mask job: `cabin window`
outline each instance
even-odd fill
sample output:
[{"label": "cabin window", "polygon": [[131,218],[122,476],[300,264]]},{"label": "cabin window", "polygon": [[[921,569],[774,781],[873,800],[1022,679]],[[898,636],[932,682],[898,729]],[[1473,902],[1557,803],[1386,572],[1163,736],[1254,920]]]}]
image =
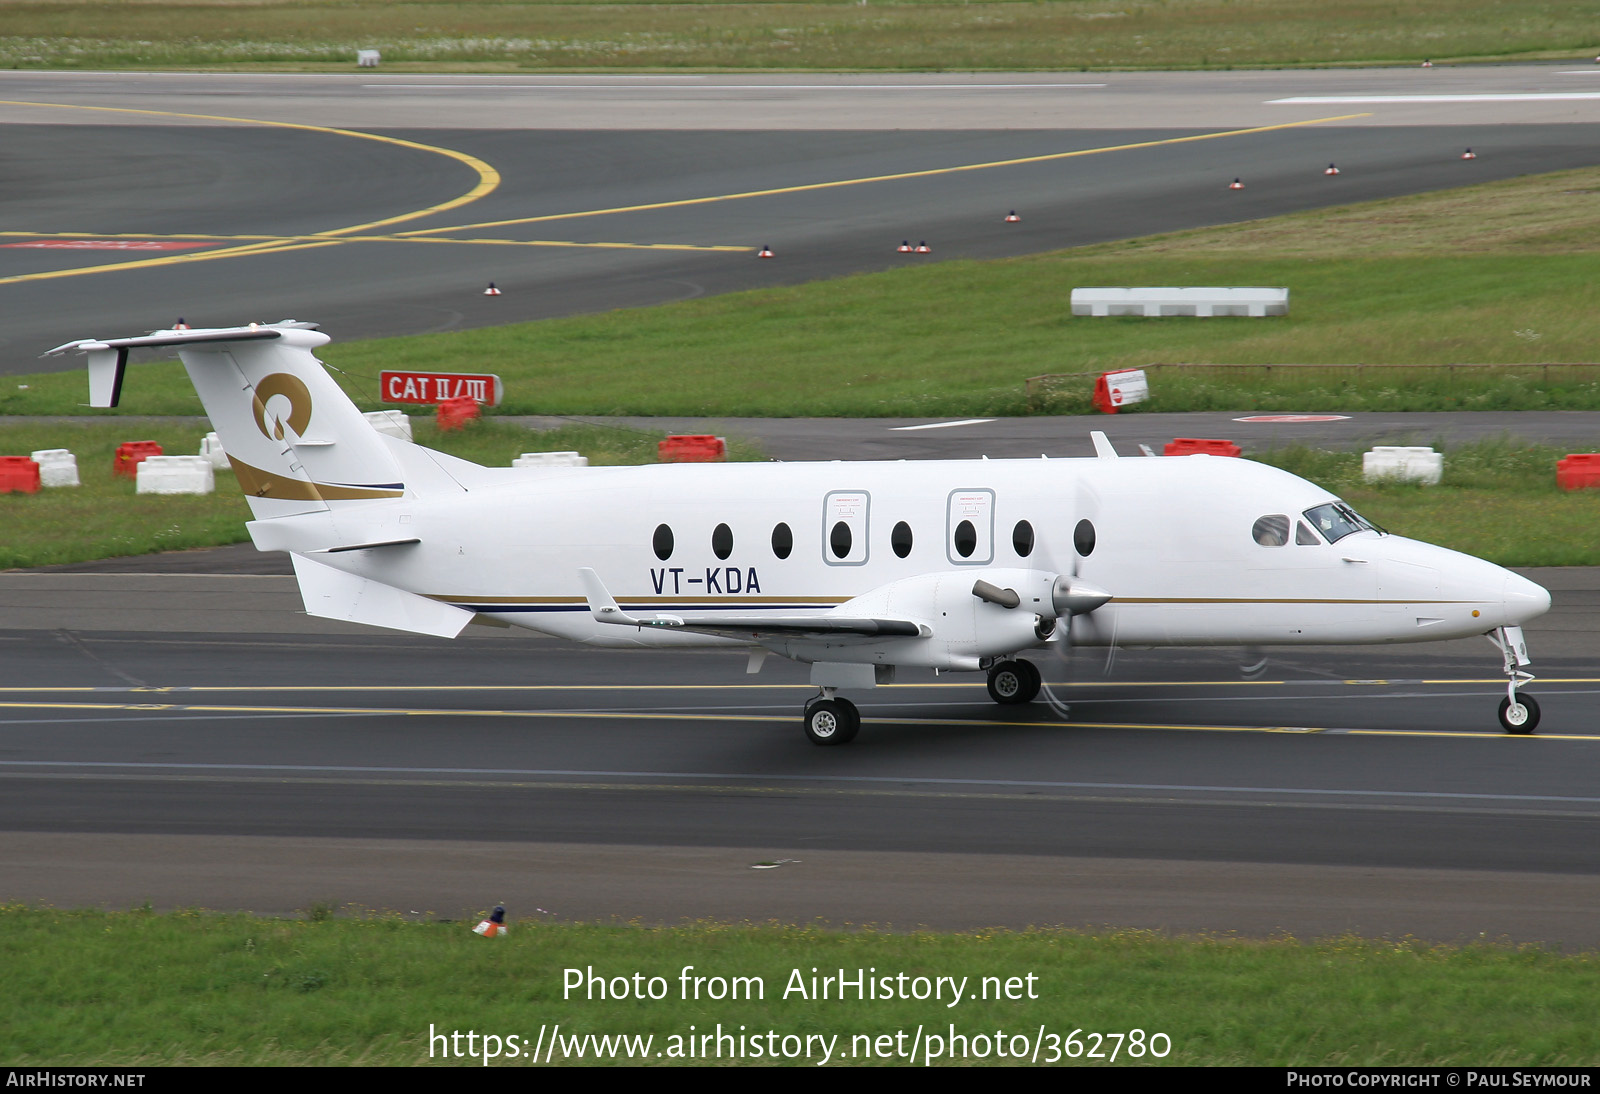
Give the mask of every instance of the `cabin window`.
[{"label": "cabin window", "polygon": [[712,535],[712,550],[718,558],[723,560],[727,559],[732,552],[733,546],[733,533],[727,524],[723,523],[716,526]]},{"label": "cabin window", "polygon": [[674,547],[674,537],[671,528],[665,524],[661,524],[655,530],[652,541],[652,545],[657,558],[665,562],[671,557]]},{"label": "cabin window", "polygon": [[849,525],[843,521],[838,521],[834,525],[830,533],[829,541],[832,552],[838,559],[845,559],[850,553],[853,538]]},{"label": "cabin window", "polygon": [[1096,532],[1092,522],[1087,519],[1082,519],[1077,524],[1074,530],[1073,537],[1074,548],[1079,556],[1088,557],[1093,553],[1096,543]]},{"label": "cabin window", "polygon": [[1322,542],[1303,520],[1296,523],[1296,545],[1318,545]]},{"label": "cabin window", "polygon": [[913,541],[912,531],[906,522],[902,521],[897,523],[891,531],[890,544],[893,551],[897,557],[906,558],[912,549]]},{"label": "cabin window", "polygon": [[995,552],[995,491],[985,488],[965,488],[951,491],[947,499],[945,551],[947,559],[955,565],[987,565],[993,561]]},{"label": "cabin window", "polygon": [[1378,530],[1343,502],[1333,502],[1304,511],[1304,515],[1329,543],[1334,543],[1345,536],[1363,530]]},{"label": "cabin window", "polygon": [[773,529],[771,540],[772,549],[775,556],[780,559],[786,559],[791,553],[793,546],[793,538],[792,531],[788,525],[780,522]]},{"label": "cabin window", "polygon": [[827,565],[844,566],[866,565],[872,541],[869,517],[871,496],[865,491],[832,491],[825,496],[821,527],[821,551],[823,560]]},{"label": "cabin window", "polygon": [[1028,557],[1032,552],[1035,540],[1034,531],[1030,522],[1025,520],[1017,522],[1013,530],[1012,542],[1016,554],[1021,557]]},{"label": "cabin window", "polygon": [[956,551],[963,558],[970,558],[976,548],[977,542],[977,531],[971,520],[962,520],[957,525],[953,534],[953,543]]},{"label": "cabin window", "polygon": [[1281,547],[1287,545],[1290,526],[1289,518],[1281,513],[1261,516],[1253,525],[1252,536],[1259,545],[1267,547]]}]

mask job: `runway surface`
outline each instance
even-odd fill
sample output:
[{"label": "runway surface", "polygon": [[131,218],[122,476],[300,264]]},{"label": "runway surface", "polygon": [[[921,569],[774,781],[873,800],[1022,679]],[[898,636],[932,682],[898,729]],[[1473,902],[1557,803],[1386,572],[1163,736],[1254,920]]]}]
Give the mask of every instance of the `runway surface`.
[{"label": "runway surface", "polygon": [[[72,366],[37,354],[72,337],[128,335],[177,320],[213,326],[289,316],[315,320],[340,339],[436,331],[641,305],[934,260],[1007,256],[1594,164],[1600,89],[1589,70],[1526,66],[1470,69],[1018,77],[467,78],[0,73],[0,297],[9,320],[0,334],[0,374]],[[928,257],[896,254],[902,239],[931,244]],[[481,295],[491,280],[505,295]]]},{"label": "runway surface", "polygon": [[1531,572],[1554,589],[1557,609],[1529,631],[1545,716],[1539,736],[1509,739],[1497,730],[1497,659],[1487,643],[1274,652],[1259,679],[1241,674],[1242,650],[1121,652],[1108,670],[1101,651],[1045,666],[1067,714],[1042,701],[1019,711],[990,704],[977,677],[919,677],[859,696],[866,728],[849,748],[815,749],[799,733],[805,670],[783,662],[746,678],[742,655],[606,653],[478,628],[456,643],[382,633],[303,617],[288,577],[0,574],[0,781],[0,889],[8,898],[60,903],[203,905],[288,913],[319,901],[460,916],[493,901],[580,919],[768,918],[955,928],[1049,924],[1326,935],[1345,931],[1453,939],[1479,936],[1595,946],[1599,799],[1593,791],[1597,575],[1579,570]]},{"label": "runway surface", "polygon": [[[862,696],[867,728],[850,748],[813,749],[799,733],[803,670],[775,664],[752,680],[734,655],[603,654],[495,632],[449,644],[310,621],[285,577],[0,574],[0,900],[296,910],[318,900],[456,916],[505,900],[516,916],[669,922],[700,916],[945,927],[1050,924],[1327,935],[1343,931],[1598,946],[1594,702],[1599,590],[1590,571],[1544,573],[1558,607],[1529,632],[1546,720],[1532,739],[1497,732],[1498,658],[1487,643],[1275,654],[1260,679],[1241,680],[1238,651],[1087,656],[1048,672],[1069,714],[1046,704],[1001,712],[972,680],[927,677]],[[0,73],[0,232],[0,302],[0,372],[37,371],[36,352],[73,337],[132,333],[184,316],[194,323],[309,317],[342,338],[460,327],[632,305],[896,265],[901,237],[929,238],[934,258],[1002,256],[1595,163],[1596,80],[1555,66],[1461,70],[996,78],[713,78],[696,81],[266,78]],[[1056,422],[860,436],[867,457],[981,445],[1030,450]],[[804,459],[830,428],[772,426],[773,454]],[[1122,444],[1155,423],[1131,416],[1112,425]]]}]

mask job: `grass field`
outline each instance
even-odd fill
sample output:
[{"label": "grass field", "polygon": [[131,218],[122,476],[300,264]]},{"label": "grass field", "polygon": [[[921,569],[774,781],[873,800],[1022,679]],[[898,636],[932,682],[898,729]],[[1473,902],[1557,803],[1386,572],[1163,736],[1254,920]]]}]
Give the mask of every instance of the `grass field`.
[{"label": "grass field", "polygon": [[[687,1062],[688,1034],[723,1031],[781,1046],[764,1035],[835,1037],[832,1063],[1099,1063],[1125,1065],[1593,1065],[1600,1055],[1592,1002],[1600,990],[1600,957],[1484,944],[1456,948],[1403,941],[1174,939],[1142,932],[997,931],[963,935],[833,932],[801,927],[712,925],[657,929],[515,922],[506,940],[481,940],[463,923],[406,922],[396,915],[345,918],[319,908],[306,920],[271,920],[239,915],[68,912],[0,905],[0,950],[8,988],[0,997],[0,1056],[8,1065],[319,1064],[408,1065],[429,1063],[429,1031],[472,1030],[520,1053],[500,1065],[525,1066],[534,1043],[556,1023],[567,1038],[622,1034],[654,1037],[642,1057],[653,1064]],[[813,968],[821,974],[967,978],[963,1002],[785,997],[797,970],[808,987]],[[593,1000],[566,992],[566,969],[661,979],[659,1000]],[[740,1001],[683,1000],[683,967],[703,976],[758,978],[763,996]],[[985,977],[1015,981],[1016,999],[974,999]],[[1146,1051],[1130,1060],[1129,1042],[1090,1037],[1140,1029]],[[949,1060],[951,1032],[967,1037],[965,1059]],[[569,1055],[564,1040],[552,1063],[597,1062]],[[778,1062],[820,1064],[820,1044],[811,1057]],[[946,1055],[930,1059],[936,1034]],[[738,1063],[768,1063],[747,1053]]]},{"label": "grass field", "polygon": [[1011,0],[860,0],[856,2],[543,2],[536,0],[397,2],[393,0],[140,0],[9,0],[0,7],[0,68],[351,68],[356,48],[380,48],[386,69],[497,71],[611,69],[780,69],[913,70],[1185,68],[1392,63],[1456,60],[1571,58],[1594,53],[1594,8],[1581,0],[1538,2],[1511,0],[1259,0],[1044,0],[1028,3]]},{"label": "grass field", "polygon": [[[1593,316],[1600,310],[1591,240],[1600,237],[1600,169],[1586,169],[1213,228],[990,262],[954,261],[788,287],[731,294],[658,307],[408,338],[331,344],[323,353],[357,401],[376,409],[377,373],[386,367],[475,372],[487,361],[506,383],[505,413],[773,416],[981,416],[1028,413],[1026,380],[1042,373],[1089,372],[1161,362],[1426,365],[1596,362]],[[1575,384],[1531,385],[1491,373],[1436,389],[1409,379],[1355,388],[1333,384],[1280,390],[1248,380],[1157,386],[1146,410],[1600,409],[1600,387],[1592,370]],[[1099,319],[1071,317],[1067,304],[1073,286],[1256,283],[1290,288],[1290,315],[1271,319]],[[85,383],[80,372],[15,377],[0,387],[0,414],[83,414]],[[177,365],[137,365],[125,388],[124,413],[195,414],[199,405]],[[1089,383],[1041,409],[1086,411]]]}]

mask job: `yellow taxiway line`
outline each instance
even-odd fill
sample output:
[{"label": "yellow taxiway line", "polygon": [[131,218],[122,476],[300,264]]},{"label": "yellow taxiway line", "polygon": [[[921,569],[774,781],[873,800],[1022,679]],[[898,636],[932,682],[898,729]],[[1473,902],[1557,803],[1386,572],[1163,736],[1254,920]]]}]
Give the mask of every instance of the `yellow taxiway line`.
[{"label": "yellow taxiway line", "polygon": [[[495,709],[311,706],[286,706],[132,703],[0,702],[0,710],[191,714],[208,715],[434,717],[534,720],[576,719],[593,721],[728,722],[786,724],[793,720],[792,714],[578,710],[505,710]],[[902,725],[1010,727],[1278,734],[1310,736],[1324,735],[1499,740],[1600,742],[1600,736],[1572,734],[1514,735],[1489,731],[1369,729],[1339,729],[1327,727],[1065,721],[1049,718],[1028,721],[975,719],[884,717],[873,716],[871,724]]]},{"label": "yellow taxiway line", "polygon": [[[444,156],[462,163],[477,175],[477,183],[458,197],[413,211],[332,230],[319,235],[330,237],[340,237],[366,232],[461,208],[493,192],[502,180],[497,170],[481,159],[453,149],[373,133],[307,124],[178,112],[21,101],[0,101],[0,105],[93,111],[251,125],[320,133],[372,141]],[[6,277],[0,277],[0,284],[54,279],[96,273],[155,267],[264,253],[272,253],[336,244],[342,240],[334,238],[315,243],[300,243],[288,246],[273,241],[257,242],[238,247],[203,252]]]},{"label": "yellow taxiway line", "polygon": [[[228,685],[0,686],[0,694],[227,693],[391,692],[396,693],[700,691],[732,691],[815,690],[813,683],[787,683],[588,685],[561,684],[323,685]],[[1260,688],[1265,686],[1358,687],[1400,685],[1419,686],[1505,685],[1505,677],[1416,679],[1241,680],[1237,679],[1207,680],[1081,681],[1051,682],[1050,688],[1081,688],[1124,689],[1194,687]],[[973,689],[987,686],[981,678],[962,681],[937,681],[878,685],[877,690]],[[1600,684],[1600,678],[1540,678],[1539,684]]]},{"label": "yellow taxiway line", "polygon": [[808,192],[1042,163],[1087,156],[1228,138],[1368,117],[1371,113],[1358,113],[1220,132],[1202,134],[962,165],[710,196],[461,225],[412,230],[401,234],[407,237],[657,210]]},{"label": "yellow taxiway line", "polygon": [[[0,100],[0,105],[93,111],[274,127],[350,137],[446,156],[467,166],[479,175],[477,184],[458,198],[387,218],[307,236],[237,236],[231,237],[107,235],[103,238],[141,238],[253,240],[237,246],[67,269],[0,277],[0,284],[20,283],[334,246],[348,242],[451,242],[476,245],[731,252],[750,252],[750,247],[674,244],[588,243],[572,241],[436,238],[448,233],[684,207],[1058,161],[1072,158],[1227,138],[1348,120],[1370,115],[1358,113],[1241,129],[939,168],[668,201],[415,230],[375,237],[370,230],[444,213],[475,201],[499,187],[500,174],[484,161],[454,149],[360,131],[298,123],[178,112],[68,104]],[[93,233],[30,233],[31,238],[97,238]]]}]

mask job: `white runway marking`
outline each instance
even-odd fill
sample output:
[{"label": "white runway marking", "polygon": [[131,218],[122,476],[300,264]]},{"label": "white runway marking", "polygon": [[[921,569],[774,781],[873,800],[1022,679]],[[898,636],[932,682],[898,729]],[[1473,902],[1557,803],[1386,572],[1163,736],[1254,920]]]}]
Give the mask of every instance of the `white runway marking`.
[{"label": "white runway marking", "polygon": [[982,424],[994,421],[993,417],[981,419],[970,419],[897,427],[890,427],[890,431],[915,431],[946,428],[977,424]]},{"label": "white runway marking", "polygon": [[1427,94],[1413,95],[1298,96],[1267,101],[1268,105],[1330,104],[1481,103],[1502,102],[1559,101],[1600,99],[1600,92],[1550,92],[1544,93]]},{"label": "white runway marking", "polygon": [[948,787],[1174,793],[1267,794],[1316,799],[1412,799],[1442,801],[1600,805],[1600,797],[1589,796],[1412,790],[1119,782],[1104,782],[935,777],[908,774],[880,775],[801,774],[612,769],[510,768],[284,764],[12,760],[0,762],[0,771],[48,768],[98,770],[260,773],[336,776],[392,775],[403,776],[510,776],[524,778],[663,779],[727,782],[812,784],[823,789],[832,783],[903,786],[910,784]]}]

